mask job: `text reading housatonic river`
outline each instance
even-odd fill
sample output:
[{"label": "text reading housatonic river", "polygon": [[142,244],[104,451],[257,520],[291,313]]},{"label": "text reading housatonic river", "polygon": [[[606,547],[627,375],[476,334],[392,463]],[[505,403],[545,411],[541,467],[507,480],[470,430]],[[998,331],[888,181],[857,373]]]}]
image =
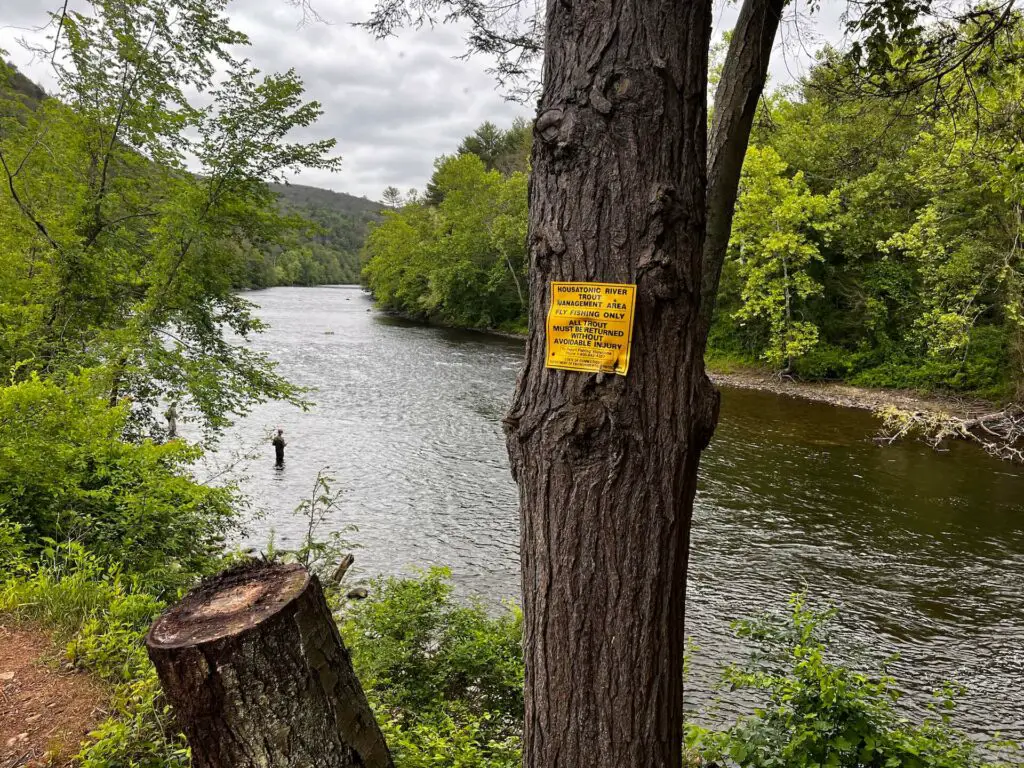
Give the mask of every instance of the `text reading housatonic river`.
[{"label": "text reading housatonic river", "polygon": [[[840,646],[868,663],[901,654],[891,670],[918,706],[947,677],[968,685],[959,723],[975,732],[1024,737],[1024,474],[963,445],[942,455],[914,442],[880,449],[869,440],[876,426],[870,414],[755,392],[726,390],[716,437],[703,459],[694,523],[686,627],[697,645],[686,693],[691,704],[708,705],[717,667],[740,651],[728,632],[730,620],[783,606],[789,593],[805,587],[812,598],[840,605]],[[364,574],[397,574],[434,564],[449,565],[460,592],[495,601],[518,598],[519,584],[517,489],[510,478],[500,420],[510,399],[524,349],[519,341],[413,325],[381,314],[357,287],[278,288],[246,295],[270,327],[253,345],[280,361],[280,372],[296,384],[315,388],[316,408],[306,413],[282,404],[266,404],[234,426],[223,442],[218,459],[258,444],[263,457],[250,464],[242,487],[267,515],[252,525],[250,544],[264,543],[270,529],[292,544],[301,537],[304,523],[291,512],[311,490],[317,470],[327,464],[346,493],[333,525],[358,524],[356,559]],[[275,472],[268,433],[280,425],[288,441],[286,468]]]}]

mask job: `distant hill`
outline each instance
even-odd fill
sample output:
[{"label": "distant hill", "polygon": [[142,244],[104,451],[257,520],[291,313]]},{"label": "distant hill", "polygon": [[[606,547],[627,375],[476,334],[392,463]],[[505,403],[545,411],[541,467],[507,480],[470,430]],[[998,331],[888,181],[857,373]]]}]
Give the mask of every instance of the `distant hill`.
[{"label": "distant hill", "polygon": [[[370,223],[380,219],[380,213],[386,206],[366,198],[305,185],[271,183],[270,187],[278,196],[285,208],[298,214],[316,225],[316,233],[298,233],[293,244],[276,252],[251,252],[246,255],[246,262],[236,279],[239,287],[267,287],[275,285],[307,285],[360,282],[360,255]],[[11,73],[0,86],[0,96],[13,94],[27,106],[33,109],[47,97],[45,91],[11,65]]]},{"label": "distant hill", "polygon": [[270,185],[279,196],[288,203],[309,208],[324,208],[344,212],[365,213],[377,215],[384,205],[366,198],[315,187],[296,184],[275,184]]},{"label": "distant hill", "polygon": [[271,188],[278,196],[286,210],[295,212],[315,225],[315,232],[297,234],[295,243],[281,252],[259,254],[258,262],[248,270],[247,287],[265,287],[273,285],[309,285],[359,282],[361,269],[360,254],[371,223],[379,220],[384,204],[348,194],[304,185],[290,184],[270,184]]},{"label": "distant hill", "polygon": [[43,89],[21,73],[13,65],[7,64],[11,67],[10,74],[2,85],[3,90],[17,94],[26,105],[34,109],[47,96]]}]

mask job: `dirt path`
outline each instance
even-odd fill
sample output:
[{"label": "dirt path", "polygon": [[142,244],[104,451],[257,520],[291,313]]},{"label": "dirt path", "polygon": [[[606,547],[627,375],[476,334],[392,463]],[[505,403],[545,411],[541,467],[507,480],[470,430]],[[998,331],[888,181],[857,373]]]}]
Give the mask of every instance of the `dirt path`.
[{"label": "dirt path", "polygon": [[936,397],[923,397],[911,391],[883,389],[867,389],[839,383],[813,382],[798,382],[787,378],[781,379],[775,374],[754,370],[741,370],[724,373],[709,372],[709,376],[716,385],[765,391],[838,406],[875,411],[890,406],[909,411],[941,412],[957,416],[968,417],[990,411],[994,406],[987,401],[967,399]]},{"label": "dirt path", "polygon": [[23,627],[15,627],[0,616],[0,768],[40,768],[44,766],[65,767],[79,750],[79,745],[88,732],[103,719],[106,694],[102,686],[85,673],[60,667],[54,660],[57,654],[45,634]]}]

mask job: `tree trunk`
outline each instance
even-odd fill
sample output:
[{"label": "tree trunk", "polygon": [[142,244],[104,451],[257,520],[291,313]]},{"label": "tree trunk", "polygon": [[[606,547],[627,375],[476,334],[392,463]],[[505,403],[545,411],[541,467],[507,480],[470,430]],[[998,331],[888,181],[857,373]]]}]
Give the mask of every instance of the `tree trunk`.
[{"label": "tree trunk", "polygon": [[742,167],[758,103],[763,93],[772,48],[786,0],[744,0],[730,42],[721,77],[715,96],[708,156],[707,223],[703,254],[703,269],[700,319],[702,352],[706,343],[714,312],[721,272],[727,253]]},{"label": "tree trunk", "polygon": [[785,316],[783,337],[783,353],[786,363],[786,367],[782,374],[790,374],[792,361],[789,352],[790,330],[792,323],[792,308],[791,293],[788,274],[788,264],[784,255],[782,258],[784,293],[785,307]]},{"label": "tree trunk", "polygon": [[254,563],[227,572],[197,588],[155,622],[146,638],[148,652],[190,745],[194,768],[391,768],[393,764],[385,742],[361,688],[317,580],[299,565]]},{"label": "tree trunk", "polygon": [[[673,768],[681,762],[683,625],[689,531],[699,455],[710,437],[717,413],[717,396],[704,375],[697,330],[705,214],[706,82],[711,9],[709,0],[597,0],[590,2],[551,1],[548,6],[544,89],[536,125],[530,193],[530,329],[525,364],[505,426],[512,469],[520,488],[526,676],[525,768]],[[544,323],[552,280],[582,280],[638,284],[629,376],[546,370]]]}]

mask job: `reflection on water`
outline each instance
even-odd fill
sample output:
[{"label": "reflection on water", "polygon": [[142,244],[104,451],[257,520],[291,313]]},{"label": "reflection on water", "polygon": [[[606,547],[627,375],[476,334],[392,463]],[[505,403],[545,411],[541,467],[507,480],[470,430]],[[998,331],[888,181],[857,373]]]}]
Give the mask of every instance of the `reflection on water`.
[{"label": "reflection on water", "polygon": [[[788,593],[805,586],[813,597],[841,604],[843,635],[854,648],[875,660],[901,652],[893,671],[919,704],[946,677],[968,684],[963,724],[976,730],[1024,735],[1024,475],[963,445],[941,455],[913,442],[880,450],[869,441],[875,424],[869,414],[755,392],[728,390],[723,395],[722,422],[704,461],[693,535],[687,625],[698,647],[689,684],[694,704],[709,690],[717,665],[737,651],[727,633],[729,620],[783,604]],[[267,516],[253,525],[251,543],[262,544],[272,526],[279,539],[295,542],[303,526],[290,512],[311,489],[318,469],[326,465],[347,491],[335,523],[357,523],[358,561],[365,573],[396,573],[432,564],[450,565],[459,590],[493,599],[516,598],[519,589],[517,491],[509,476],[500,421],[509,400],[522,355],[521,342],[476,334],[420,327],[371,311],[371,300],[356,288],[283,288],[249,294],[271,329],[254,344],[281,362],[281,372],[295,383],[316,388],[316,408],[306,413],[282,404],[263,405],[225,438],[222,455],[259,443],[263,457],[250,467],[244,487]],[[285,469],[275,472],[269,433],[281,426],[288,441]]]}]

